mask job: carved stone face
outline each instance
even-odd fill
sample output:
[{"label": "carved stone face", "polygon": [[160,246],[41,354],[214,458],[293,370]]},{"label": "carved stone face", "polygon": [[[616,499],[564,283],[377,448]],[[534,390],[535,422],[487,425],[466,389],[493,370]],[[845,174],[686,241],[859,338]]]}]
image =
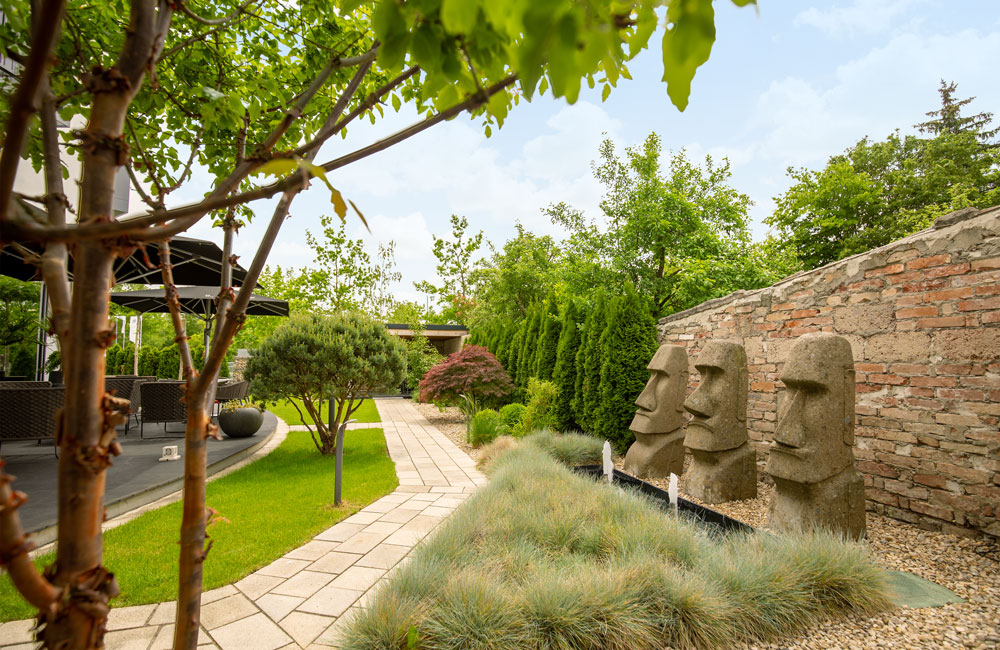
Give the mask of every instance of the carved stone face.
[{"label": "carved stone face", "polygon": [[779,411],[777,425],[767,464],[767,472],[775,477],[802,483],[815,483],[836,475],[853,462],[855,389],[852,351],[849,342],[842,337],[825,333],[804,335],[793,347],[781,374],[781,379],[787,389]]},{"label": "carved stone face", "polygon": [[645,388],[634,403],[639,407],[629,428],[634,432],[642,434],[655,434],[671,432],[683,426],[683,410],[682,406],[688,380],[688,363],[686,350],[683,346],[661,345],[648,366],[650,377]]},{"label": "carved stone face", "polygon": [[746,429],[746,406],[748,390],[747,358],[743,346],[733,342],[712,340],[706,343],[695,364],[700,376],[700,384],[684,403],[684,407],[693,417],[688,423],[684,445],[691,449],[710,452],[733,449],[745,443],[748,439]]}]

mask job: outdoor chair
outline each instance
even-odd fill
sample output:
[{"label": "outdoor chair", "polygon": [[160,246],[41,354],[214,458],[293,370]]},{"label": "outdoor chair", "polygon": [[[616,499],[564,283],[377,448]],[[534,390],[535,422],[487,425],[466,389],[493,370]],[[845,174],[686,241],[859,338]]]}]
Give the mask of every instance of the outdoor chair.
[{"label": "outdoor chair", "polygon": [[18,387],[14,388],[4,387],[0,392],[0,443],[7,440],[37,440],[54,439],[55,423],[55,414],[63,406],[65,387],[38,386],[24,388]]},{"label": "outdoor chair", "polygon": [[136,418],[136,423],[139,423],[139,416],[141,405],[141,393],[140,386],[146,382],[156,382],[157,376],[140,376],[135,378],[131,386],[129,393],[130,411],[129,416],[126,421],[126,425],[124,435],[128,434],[132,418]]},{"label": "outdoor chair", "polygon": [[215,400],[216,416],[222,404],[228,401],[237,401],[242,402],[247,398],[249,385],[249,381],[242,381],[217,385]]},{"label": "outdoor chair", "polygon": [[105,391],[111,393],[117,397],[123,397],[125,398],[130,397],[134,383],[140,378],[136,375],[110,375],[105,377]]},{"label": "outdoor chair", "polygon": [[0,380],[0,390],[7,388],[26,388],[49,387],[52,385],[50,381],[16,381]]},{"label": "outdoor chair", "polygon": [[187,418],[186,404],[183,402],[185,382],[181,381],[157,381],[140,383],[140,399],[142,412],[140,418],[140,438],[143,438],[143,427],[146,422],[163,422],[165,430],[168,422],[186,422]]}]

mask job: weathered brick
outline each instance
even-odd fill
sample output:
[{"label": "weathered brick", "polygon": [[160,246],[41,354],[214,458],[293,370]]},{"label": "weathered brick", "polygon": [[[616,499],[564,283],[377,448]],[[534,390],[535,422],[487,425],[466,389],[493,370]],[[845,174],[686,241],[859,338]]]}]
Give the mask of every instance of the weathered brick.
[{"label": "weathered brick", "polygon": [[951,413],[939,413],[935,415],[935,420],[939,423],[954,426],[978,426],[980,423],[978,416],[968,415],[963,415]]},{"label": "weathered brick", "polygon": [[971,267],[968,262],[966,262],[944,266],[940,266],[926,270],[924,273],[924,279],[933,279],[943,277],[968,273]]},{"label": "weathered brick", "polygon": [[928,318],[917,320],[917,325],[919,328],[928,329],[959,327],[966,326],[966,316],[946,316],[948,317]]},{"label": "weathered brick", "polygon": [[944,488],[946,482],[944,477],[938,475],[926,474],[914,474],[913,478],[913,482],[933,488]]},{"label": "weathered brick", "polygon": [[897,285],[916,282],[922,280],[924,276],[923,272],[917,271],[910,271],[886,276],[886,280],[891,284],[897,284]]},{"label": "weathered brick", "polygon": [[926,302],[936,302],[946,300],[954,300],[967,298],[972,296],[974,292],[973,287],[963,287],[959,288],[952,288],[926,292],[923,297]]},{"label": "weathered brick", "polygon": [[961,360],[972,360],[995,359],[1000,348],[1000,328],[976,328],[962,331],[944,331],[934,333],[934,353],[943,359],[954,363]]},{"label": "weathered brick", "polygon": [[951,254],[940,254],[938,255],[914,259],[906,264],[906,268],[909,270],[917,270],[947,264],[951,261]]},{"label": "weathered brick", "polygon": [[896,317],[902,319],[927,317],[939,315],[939,308],[936,306],[922,306],[920,307],[913,307],[896,310]]},{"label": "weathered brick", "polygon": [[984,401],[986,398],[986,391],[982,390],[968,389],[939,388],[935,392],[937,397],[948,399],[959,399],[969,401]]},{"label": "weathered brick", "polygon": [[[928,365],[920,364],[893,364],[890,369],[892,373],[902,375],[928,375],[930,367]],[[856,364],[857,368],[860,364]]]},{"label": "weathered brick", "polygon": [[906,482],[889,479],[884,480],[884,489],[889,492],[904,496],[913,499],[925,499],[929,496],[930,492],[926,487],[915,487]]},{"label": "weathered brick", "polygon": [[901,263],[896,263],[872,269],[865,272],[865,277],[868,278],[884,276],[884,275],[897,274],[903,272],[905,265]]},{"label": "weathered brick", "polygon": [[973,270],[979,271],[981,270],[996,269],[1000,269],[1000,257],[996,257],[992,258],[973,261],[971,266]]},{"label": "weathered brick", "polygon": [[958,379],[951,377],[929,376],[910,377],[910,385],[914,386],[931,387],[955,387],[958,383]]},{"label": "weathered brick", "polygon": [[970,300],[962,300],[957,302],[957,308],[961,311],[973,311],[997,309],[1000,308],[1000,297],[994,297],[992,298]]},{"label": "weathered brick", "polygon": [[975,484],[986,484],[990,481],[991,472],[965,467],[945,462],[937,462],[937,471],[944,476],[954,478],[964,482]]},{"label": "weathered brick", "polygon": [[1000,322],[1000,310],[996,311],[988,312],[981,315],[981,320],[983,324],[987,324],[996,323]]},{"label": "weathered brick", "polygon": [[949,508],[927,504],[921,501],[911,501],[910,508],[914,511],[926,515],[947,521],[953,521],[953,513]]},{"label": "weathered brick", "polygon": [[907,383],[907,378],[898,375],[873,373],[868,375],[868,379],[869,383],[881,384],[900,385]]},{"label": "weathered brick", "polygon": [[880,489],[868,488],[865,492],[868,499],[884,504],[895,506],[898,505],[898,496]]},{"label": "weathered brick", "polygon": [[856,464],[858,470],[864,473],[877,475],[894,479],[898,478],[899,474],[898,470],[886,464],[870,461],[858,461]]}]

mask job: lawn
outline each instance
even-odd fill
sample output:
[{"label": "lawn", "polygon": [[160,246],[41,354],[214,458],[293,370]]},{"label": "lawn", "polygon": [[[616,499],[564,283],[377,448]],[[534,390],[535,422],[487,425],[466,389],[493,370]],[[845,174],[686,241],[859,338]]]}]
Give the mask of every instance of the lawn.
[{"label": "lawn", "polygon": [[[278,417],[290,425],[298,425],[303,423],[297,410],[288,400],[275,404],[269,404],[267,408]],[[377,423],[381,421],[373,399],[365,399],[357,410],[351,417],[361,423]],[[308,419],[310,418],[299,400],[294,400],[302,410],[303,415]],[[313,427],[311,420],[308,424]],[[327,413],[323,413],[324,417],[327,417]]]},{"label": "lawn", "polygon": [[[333,508],[335,457],[318,454],[307,432],[291,432],[283,443],[267,456],[207,485],[207,503],[225,518],[208,527],[214,543],[203,568],[205,590],[227,585],[266,565],[395,488],[398,483],[392,462],[387,455],[384,436],[380,429],[350,431],[345,439],[343,494],[344,506]],[[182,504],[177,502],[145,514],[128,523],[107,532],[104,536],[104,563],[116,576],[122,593],[112,604],[117,607],[172,600],[176,597],[179,528]],[[0,621],[28,618],[35,613],[16,593],[5,572],[0,578]],[[49,565],[54,558],[51,554],[38,559],[41,565]]]},{"label": "lawn", "polygon": [[572,451],[575,441],[566,446],[550,435],[543,446],[528,437],[513,444],[508,438],[486,467],[491,479],[415,550],[410,561],[391,576],[365,607],[348,621],[339,647],[350,650],[374,650],[384,648],[495,650],[535,649],[650,650],[658,648],[727,648],[746,642],[776,639],[836,615],[873,613],[891,607],[885,573],[868,558],[862,546],[825,534],[779,536],[766,533],[716,536],[684,519],[669,515],[640,494],[581,477],[557,463],[542,447]]}]

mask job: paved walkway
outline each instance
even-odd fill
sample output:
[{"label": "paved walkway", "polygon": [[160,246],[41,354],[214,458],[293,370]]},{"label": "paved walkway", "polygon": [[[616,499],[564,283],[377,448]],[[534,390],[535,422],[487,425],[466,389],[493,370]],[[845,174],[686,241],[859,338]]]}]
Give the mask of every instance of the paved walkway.
[{"label": "paved walkway", "polygon": [[[341,623],[355,608],[364,607],[371,592],[407,555],[411,549],[486,480],[469,457],[417,412],[408,400],[379,398],[376,402],[390,455],[395,464],[400,484],[395,491],[320,534],[311,541],[238,582],[203,594],[202,602],[200,648],[226,650],[327,650],[334,648]],[[173,602],[112,609],[105,641],[108,650],[158,650],[171,648],[175,606]],[[0,624],[0,646],[6,650],[28,650],[33,621],[17,621]]]}]

